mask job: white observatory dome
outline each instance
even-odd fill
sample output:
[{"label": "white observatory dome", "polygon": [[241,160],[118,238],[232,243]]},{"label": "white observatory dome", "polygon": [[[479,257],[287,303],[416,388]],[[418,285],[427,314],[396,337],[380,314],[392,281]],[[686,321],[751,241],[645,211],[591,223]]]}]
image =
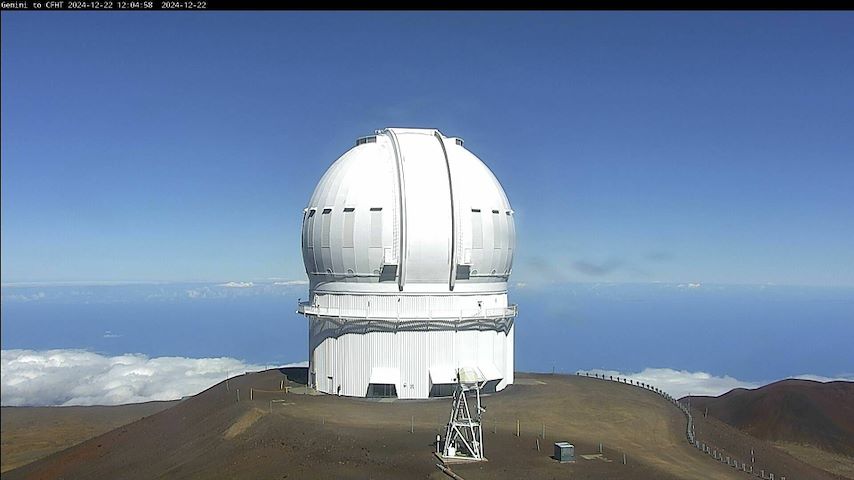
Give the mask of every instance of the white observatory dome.
[{"label": "white observatory dome", "polygon": [[302,248],[305,267],[313,290],[335,292],[376,291],[433,292],[494,290],[497,282],[505,284],[511,271],[515,236],[513,212],[501,185],[485,164],[465,148],[461,139],[445,136],[435,129],[390,129],[360,139],[328,169],[317,186],[304,213]]},{"label": "white observatory dome", "polygon": [[302,252],[310,283],[308,300],[299,304],[299,310],[309,321],[309,385],[323,393],[352,396],[422,398],[451,395],[460,369],[477,372],[487,391],[500,391],[514,381],[514,328],[517,308],[508,302],[507,283],[511,270],[515,241],[514,214],[499,182],[482,161],[463,147],[463,140],[445,136],[435,129],[407,129],[389,128],[360,139],[325,172],[303,213]]}]

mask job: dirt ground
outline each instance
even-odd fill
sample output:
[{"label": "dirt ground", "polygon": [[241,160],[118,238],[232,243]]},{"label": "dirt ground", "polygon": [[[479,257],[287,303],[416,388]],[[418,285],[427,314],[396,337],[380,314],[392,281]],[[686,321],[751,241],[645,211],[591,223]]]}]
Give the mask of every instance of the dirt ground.
[{"label": "dirt ground", "polygon": [[703,418],[703,411],[693,407],[692,411],[695,422],[695,433],[700,440],[705,442],[724,455],[737,459],[741,462],[753,462],[755,472],[775,473],[775,478],[800,479],[844,478],[808,464],[793,456],[769,442],[758,439],[730,426],[725,423],[710,416]]},{"label": "dirt ground", "polygon": [[786,452],[796,458],[808,464],[843,477],[849,479],[854,479],[854,457],[828,452],[815,446],[785,442],[773,442],[774,446]]},{"label": "dirt ground", "polygon": [[[279,389],[284,378],[282,371],[272,370],[233,378],[165,410],[3,475],[4,479],[97,478],[420,478],[445,479],[434,456],[436,434],[442,432],[450,412],[451,400],[389,401],[287,393]],[[500,393],[485,397],[484,446],[488,462],[451,467],[465,480],[486,478],[739,479],[747,476],[713,460],[685,443],[685,418],[679,410],[659,396],[638,387],[583,377],[540,374],[517,374],[517,384]],[[555,441],[568,441],[576,445],[577,462],[563,465],[551,458]],[[787,456],[797,466],[817,475],[792,475],[788,478],[834,478]],[[723,437],[732,428],[722,424]],[[596,456],[601,442],[605,454]],[[516,437],[517,419],[522,433]]]},{"label": "dirt ground", "polygon": [[64,407],[2,407],[0,417],[0,473],[26,464],[139,419],[156,413],[173,406],[176,402],[152,402],[114,406]]}]

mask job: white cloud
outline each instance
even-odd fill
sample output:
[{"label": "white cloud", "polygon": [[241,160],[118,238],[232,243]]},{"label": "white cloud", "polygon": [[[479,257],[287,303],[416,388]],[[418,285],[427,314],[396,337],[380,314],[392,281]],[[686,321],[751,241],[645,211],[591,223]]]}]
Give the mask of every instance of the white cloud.
[{"label": "white cloud", "polygon": [[288,368],[292,367],[297,368],[308,368],[309,364],[308,360],[304,360],[306,361],[297,362],[283,365],[278,368]]},{"label": "white cloud", "polygon": [[[116,356],[106,356],[83,350],[2,350],[0,365],[1,381],[0,405],[107,405],[177,399],[200,392],[225,379],[227,375],[235,375],[265,369],[264,365],[249,364],[233,358],[223,357],[218,358],[150,357],[140,354],[128,354]],[[300,363],[286,366],[301,366]]]},{"label": "white cloud", "polygon": [[236,282],[233,281],[222,284],[217,285],[221,287],[236,288],[249,288],[254,286],[254,282]]},{"label": "white cloud", "polygon": [[114,333],[108,330],[104,332],[103,337],[104,338],[119,338],[123,336],[124,335]]},{"label": "white cloud", "polygon": [[280,286],[288,286],[303,285],[307,285],[309,282],[306,280],[288,280],[284,281],[277,281],[273,283],[273,285]]},{"label": "white cloud", "polygon": [[205,293],[200,290],[195,289],[191,289],[186,291],[187,297],[193,299],[201,298],[205,298],[206,297]]},{"label": "white cloud", "polygon": [[612,370],[590,370],[589,372],[626,378],[648,384],[661,389],[674,397],[679,398],[688,395],[702,395],[717,396],[736,388],[758,388],[762,383],[743,381],[727,375],[723,376],[716,376],[703,372],[692,372],[667,368],[647,368],[638,373],[625,373]]},{"label": "white cloud", "polygon": [[[250,364],[230,357],[210,358],[161,357],[152,358],[141,354],[107,356],[83,350],[2,350],[0,365],[0,404],[5,406],[26,405],[106,405],[176,399],[195,394],[225,379],[227,375],[233,376],[249,371],[258,371],[275,366]],[[638,373],[625,373],[612,370],[592,370],[588,372],[622,377],[653,385],[678,398],[691,394],[717,396],[735,388],[755,388],[771,382],[753,382],[740,380],[727,375],[715,376],[708,373],[662,368],[648,368]],[[824,382],[837,380],[854,381],[854,374],[843,374],[836,377],[804,374],[791,377]],[[308,362],[304,361],[279,367],[307,367]]]},{"label": "white cloud", "polygon": [[29,295],[25,294],[3,294],[1,298],[5,301],[24,302],[37,301],[45,299],[46,295],[44,291],[40,291]]}]

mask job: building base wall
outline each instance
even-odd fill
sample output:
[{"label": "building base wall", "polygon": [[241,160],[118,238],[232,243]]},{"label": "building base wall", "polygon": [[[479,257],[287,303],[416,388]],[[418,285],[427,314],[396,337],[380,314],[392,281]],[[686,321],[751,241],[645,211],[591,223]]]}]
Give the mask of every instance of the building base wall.
[{"label": "building base wall", "polygon": [[[498,392],[514,381],[514,327],[511,321],[508,329],[429,330],[368,331],[348,333],[338,336],[320,335],[310,339],[309,382],[317,390],[324,393],[358,397],[364,397],[376,392],[394,392],[398,399],[422,399],[443,394],[450,389],[442,387],[453,383],[453,372],[459,367],[477,367]],[[321,332],[324,318],[309,318],[311,332]],[[394,390],[378,385],[394,385]]]}]

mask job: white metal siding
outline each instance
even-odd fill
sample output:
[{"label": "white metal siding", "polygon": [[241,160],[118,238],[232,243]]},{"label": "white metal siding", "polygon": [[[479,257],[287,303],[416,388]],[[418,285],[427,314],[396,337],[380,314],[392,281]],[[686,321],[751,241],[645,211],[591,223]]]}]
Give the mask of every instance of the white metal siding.
[{"label": "white metal siding", "polygon": [[498,385],[499,390],[513,383],[512,328],[509,335],[495,330],[437,331],[416,331],[349,333],[337,338],[327,338],[320,342],[312,356],[315,360],[314,370],[316,374],[318,391],[336,395],[340,384],[340,394],[350,396],[366,396],[372,368],[398,368],[400,376],[396,388],[399,398],[406,399],[428,398],[431,388],[429,373],[430,368],[441,367],[480,367],[490,363],[505,376]]}]

